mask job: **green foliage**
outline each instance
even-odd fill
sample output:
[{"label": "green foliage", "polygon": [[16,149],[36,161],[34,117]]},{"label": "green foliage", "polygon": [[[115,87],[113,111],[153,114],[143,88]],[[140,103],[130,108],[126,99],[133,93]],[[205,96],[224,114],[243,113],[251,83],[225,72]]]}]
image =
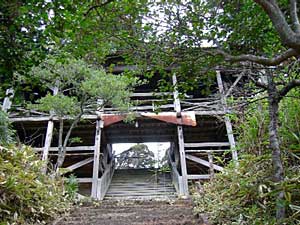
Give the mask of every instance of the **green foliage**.
[{"label": "green foliage", "polygon": [[58,117],[62,117],[65,115],[69,115],[73,116],[79,113],[79,104],[77,98],[73,96],[70,97],[62,94],[59,94],[54,96],[50,94],[47,94],[46,96],[36,101],[37,104],[29,104],[28,107],[30,109],[34,109],[46,112],[53,110]]},{"label": "green foliage", "polygon": [[[239,137],[239,142],[240,154],[239,167],[235,168],[233,163],[226,167],[224,171],[216,176],[213,182],[204,184],[203,192],[195,195],[196,211],[202,213],[208,213],[211,220],[214,224],[276,224],[275,219],[276,204],[282,204],[286,206],[287,212],[287,216],[285,220],[282,224],[299,224],[300,220],[300,197],[299,193],[300,183],[300,176],[299,131],[300,99],[296,97],[300,93],[297,91],[293,91],[289,94],[295,97],[283,99],[280,105],[279,124],[281,124],[279,131],[279,135],[283,152],[283,159],[285,170],[285,176],[284,180],[281,184],[276,183],[272,180],[273,174],[272,157],[268,147],[269,143],[268,136],[268,127],[269,121],[267,103],[262,101],[258,104],[252,104],[244,115],[237,118],[237,129],[236,133]],[[276,203],[278,194],[282,189],[285,194],[284,200]]]},{"label": "green foliage", "polygon": [[71,175],[67,178],[67,179],[65,183],[65,191],[67,194],[71,199],[75,199],[76,195],[78,192],[78,188],[79,188],[77,179],[76,178],[73,174]]},{"label": "green foliage", "polygon": [[44,163],[39,159],[32,149],[26,146],[22,146],[18,147],[14,146],[8,146],[10,147],[0,149],[0,196],[1,200],[0,207],[0,218],[1,224],[40,224],[56,215],[56,214],[65,212],[71,205],[71,198],[74,196],[69,194],[65,191],[63,180],[60,178],[51,178],[41,172]]},{"label": "green foliage", "polygon": [[285,202],[279,204],[286,204],[289,208],[289,217],[285,220],[286,224],[297,224],[299,221],[299,211],[292,210],[293,205],[299,205],[299,195],[298,190],[300,187],[299,176],[300,172],[299,168],[295,169],[289,167],[286,171],[286,178],[282,187],[272,181],[272,166],[271,155],[266,153],[260,156],[256,156],[252,154],[243,154],[240,159],[238,169],[234,168],[234,164],[229,165],[223,173],[217,175],[213,182],[204,184],[203,191],[194,195],[195,203],[197,204],[196,213],[207,213],[210,219],[213,224],[271,224],[275,224],[275,204],[277,195],[279,190],[284,189],[286,192]]},{"label": "green foliage", "polygon": [[6,145],[12,143],[14,140],[14,132],[11,126],[11,124],[6,113],[1,110],[0,111],[0,146]]},{"label": "green foliage", "polygon": [[[50,56],[42,63],[38,66],[32,68],[31,73],[34,76],[38,78],[49,88],[58,87],[58,94],[55,96],[49,94],[38,100],[36,104],[30,104],[28,108],[32,108],[48,112],[52,109],[55,113],[55,114],[61,117],[66,115],[73,116],[83,112],[88,112],[85,110],[93,111],[108,105],[121,109],[123,111],[128,111],[130,104],[130,97],[132,88],[140,83],[137,78],[135,78],[126,74],[116,75],[108,73],[107,74],[103,68],[97,68],[87,64],[82,60],[75,59],[66,53],[63,53]],[[103,101],[97,103],[98,98]],[[20,80],[24,78],[24,76],[20,76]]]}]

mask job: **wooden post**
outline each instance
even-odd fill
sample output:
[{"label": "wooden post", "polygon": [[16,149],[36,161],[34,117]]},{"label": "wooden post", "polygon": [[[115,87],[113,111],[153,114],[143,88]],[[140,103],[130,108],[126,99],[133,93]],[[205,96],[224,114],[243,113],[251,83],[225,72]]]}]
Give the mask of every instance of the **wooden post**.
[{"label": "wooden post", "polygon": [[10,88],[6,90],[6,97],[4,99],[2,107],[2,111],[7,112],[10,108],[12,104],[11,98],[12,99],[14,95],[14,90],[11,88]]},{"label": "wooden post", "polygon": [[[42,170],[43,173],[46,173],[47,171],[48,158],[49,152],[51,145],[53,134],[54,124],[53,120],[54,112],[52,111],[50,111],[50,118],[48,122],[46,134],[46,137],[43,150],[42,161],[44,161],[44,166]],[[53,95],[57,95],[58,93],[58,82],[56,82],[57,85],[52,89],[53,93]]]},{"label": "wooden post", "polygon": [[[178,143],[179,147],[180,162],[181,168],[182,181],[181,188],[182,189],[181,192],[186,198],[189,195],[188,190],[187,170],[185,153],[184,144],[183,127],[181,126],[177,126]],[[174,109],[176,112],[177,117],[180,118],[181,116],[181,108],[179,96],[178,91],[176,86],[177,84],[177,79],[175,74],[173,74],[172,77],[173,84],[174,86],[174,93],[173,91],[174,99]]]},{"label": "wooden post", "polygon": [[212,152],[208,152],[208,158],[209,164],[210,176],[210,180],[213,180],[214,176],[214,168],[213,161],[213,157],[211,153]]},{"label": "wooden post", "polygon": [[47,164],[48,160],[49,150],[51,146],[52,139],[53,133],[54,123],[52,119],[51,118],[48,122],[46,134],[46,137],[44,146],[43,150],[42,161],[44,161],[44,165],[42,171],[44,173],[48,172],[47,171]]},{"label": "wooden post", "polygon": [[[235,139],[234,138],[232,126],[229,116],[225,114],[224,118],[229,142],[231,147],[232,155],[233,160],[237,161],[238,159],[238,155],[237,155]],[[228,110],[227,108],[227,104],[224,89],[222,80],[221,76],[220,71],[216,71],[217,77],[217,81],[220,94],[221,98],[221,102],[223,106],[225,112],[226,114]]]},{"label": "wooden post", "polygon": [[189,195],[188,190],[187,172],[186,159],[184,147],[184,143],[183,130],[182,126],[177,126],[178,140],[179,147],[180,159],[181,170],[182,180],[182,191],[183,195],[187,197]]},{"label": "wooden post", "polygon": [[93,173],[92,186],[91,197],[97,199],[98,199],[98,196],[100,196],[100,192],[99,194],[98,192],[102,191],[97,188],[99,183],[98,181],[99,177],[99,172],[100,156],[101,140],[101,136],[103,125],[103,121],[99,119],[97,119],[96,124],[95,144],[94,153]]}]

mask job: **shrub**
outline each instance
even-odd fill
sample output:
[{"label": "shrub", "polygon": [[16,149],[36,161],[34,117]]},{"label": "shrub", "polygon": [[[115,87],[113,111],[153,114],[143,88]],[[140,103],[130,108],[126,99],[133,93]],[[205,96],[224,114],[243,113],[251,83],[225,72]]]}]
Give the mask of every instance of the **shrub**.
[{"label": "shrub", "polygon": [[36,155],[30,147],[24,146],[17,147],[15,146],[9,146],[5,148],[1,146],[0,153],[0,218],[1,224],[44,224],[49,219],[53,217],[58,213],[62,213],[69,209],[71,205],[71,197],[65,190],[63,180],[62,178],[51,178],[41,172],[43,163]]},{"label": "shrub", "polygon": [[[202,191],[194,194],[194,198],[196,205],[195,209],[197,213],[207,213],[210,219],[213,224],[276,224],[275,219],[276,204],[285,204],[287,211],[287,217],[281,224],[300,224],[300,168],[299,164],[300,160],[299,154],[300,140],[300,100],[295,98],[285,98],[281,104],[281,108],[279,116],[280,124],[279,133],[282,152],[282,158],[285,168],[285,178],[282,184],[275,183],[272,179],[273,167],[269,147],[268,132],[268,125],[269,121],[266,103],[262,102],[258,105],[252,105],[244,116],[239,116],[236,121],[236,125],[239,144],[239,167],[235,168],[233,164],[228,165],[223,172],[218,174],[212,182],[204,184]],[[281,189],[285,192],[285,199],[281,202],[276,202],[276,197]]]}]

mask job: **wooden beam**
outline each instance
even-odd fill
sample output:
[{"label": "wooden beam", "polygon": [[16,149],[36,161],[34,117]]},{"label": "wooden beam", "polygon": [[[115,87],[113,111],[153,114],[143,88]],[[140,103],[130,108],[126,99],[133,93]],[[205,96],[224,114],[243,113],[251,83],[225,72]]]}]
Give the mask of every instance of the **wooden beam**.
[{"label": "wooden beam", "polygon": [[182,126],[177,126],[178,142],[179,146],[180,162],[181,167],[182,183],[182,193],[186,196],[190,195],[189,194],[188,189],[187,174],[186,157],[184,149],[184,145],[183,130]]},{"label": "wooden beam", "polygon": [[218,115],[224,115],[225,113],[226,112],[219,110],[221,111],[211,110],[205,110],[205,111],[203,110],[199,111],[195,110],[195,115],[200,115],[198,116],[207,115],[213,115],[211,116]]},{"label": "wooden beam", "polygon": [[[238,155],[237,155],[235,139],[234,140],[232,125],[230,119],[228,115],[225,115],[224,117],[228,138],[232,152],[232,157],[234,161],[237,161],[238,159]],[[220,71],[217,71],[217,80],[219,91],[221,96],[221,100],[225,113],[227,110],[227,106],[226,97],[225,97],[223,84]]]},{"label": "wooden beam", "polygon": [[[50,115],[47,127],[45,143],[44,145],[42,159],[44,161],[44,165],[43,172],[46,173],[47,171],[48,158],[49,152],[49,148],[50,150],[53,135],[54,123],[52,119],[54,114],[54,112],[53,110],[49,112],[50,114]],[[53,89],[53,94],[54,96],[58,94],[58,81],[56,81],[56,85]]]},{"label": "wooden beam", "polygon": [[93,161],[93,157],[89,157],[91,158],[88,158],[79,162],[76,163],[68,167],[64,168],[65,169],[69,170],[67,171],[69,172],[74,170],[87,164]]},{"label": "wooden beam", "polygon": [[218,149],[214,150],[185,150],[186,153],[204,153],[202,152],[207,153],[217,152],[221,152],[230,151],[228,149],[224,150],[225,149]]},{"label": "wooden beam", "polygon": [[191,180],[197,180],[206,179],[210,179],[210,175],[209,174],[197,175],[198,174],[194,175],[189,175],[191,174],[187,175],[188,179]]},{"label": "wooden beam", "polygon": [[96,122],[96,127],[95,142],[94,157],[93,162],[94,160],[93,167],[93,177],[92,186],[91,197],[97,199],[98,194],[97,193],[98,188],[97,188],[99,181],[98,183],[99,175],[99,170],[100,158],[101,140],[101,136],[103,125],[103,121],[98,119]]},{"label": "wooden beam", "polygon": [[[94,151],[95,147],[96,146],[78,146],[74,147],[66,147],[66,151],[69,152],[84,151]],[[51,147],[50,146],[49,151],[52,151],[57,152],[58,151],[58,147]],[[43,151],[44,148],[33,148],[34,150],[38,152]]]},{"label": "wooden beam", "polygon": [[75,179],[79,182],[77,183],[91,183],[92,182],[92,178],[77,178]]},{"label": "wooden beam", "polygon": [[[184,155],[186,156],[186,158],[190,160],[205,166],[208,167],[210,167],[210,163],[208,161],[204,160],[192,155],[188,154]],[[223,171],[224,168],[220,166],[213,164],[213,168],[218,171]]]},{"label": "wooden beam", "polygon": [[[58,117],[54,116],[53,117],[49,116],[30,116],[26,117],[10,117],[10,121],[13,122],[36,122],[49,121],[50,119],[50,118],[54,121],[58,121]],[[84,115],[83,114],[82,119],[86,119],[95,120],[99,117],[96,115]],[[70,117],[67,116],[63,118],[65,120],[72,119],[74,118]]]},{"label": "wooden beam", "polygon": [[4,99],[2,106],[2,111],[7,112],[11,107],[12,103],[11,99],[13,98],[14,94],[14,90],[11,88],[10,88],[6,90],[6,97]]},{"label": "wooden beam", "polygon": [[51,120],[48,121],[48,122],[46,134],[46,137],[43,150],[42,161],[44,161],[44,165],[42,171],[44,173],[48,172],[47,171],[47,167],[49,151],[51,145],[53,134],[54,122]]},{"label": "wooden beam", "polygon": [[225,95],[225,98],[227,98],[231,93],[234,88],[238,83],[243,76],[245,74],[241,73],[243,74],[240,74],[233,84],[228,90]]},{"label": "wooden beam", "polygon": [[185,142],[184,147],[189,148],[205,147],[225,147],[230,146],[230,143],[228,142],[205,142],[201,143],[186,143]]}]

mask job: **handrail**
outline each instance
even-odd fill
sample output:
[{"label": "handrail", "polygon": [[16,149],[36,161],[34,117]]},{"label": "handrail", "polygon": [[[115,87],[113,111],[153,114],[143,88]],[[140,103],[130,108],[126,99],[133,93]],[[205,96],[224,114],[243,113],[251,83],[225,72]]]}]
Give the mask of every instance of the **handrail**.
[{"label": "handrail", "polygon": [[102,200],[103,200],[108,189],[110,185],[112,177],[114,173],[115,165],[115,161],[113,157],[111,161],[111,162],[105,170],[101,177],[98,181],[98,188],[97,192],[99,196],[97,196],[97,199]]},{"label": "handrail", "polygon": [[179,173],[177,169],[177,167],[175,163],[176,162],[173,162],[171,157],[170,152],[168,154],[169,162],[171,166],[171,174],[172,182],[176,190],[176,191],[179,195],[183,195],[184,194],[183,192],[182,181],[182,177]]}]

